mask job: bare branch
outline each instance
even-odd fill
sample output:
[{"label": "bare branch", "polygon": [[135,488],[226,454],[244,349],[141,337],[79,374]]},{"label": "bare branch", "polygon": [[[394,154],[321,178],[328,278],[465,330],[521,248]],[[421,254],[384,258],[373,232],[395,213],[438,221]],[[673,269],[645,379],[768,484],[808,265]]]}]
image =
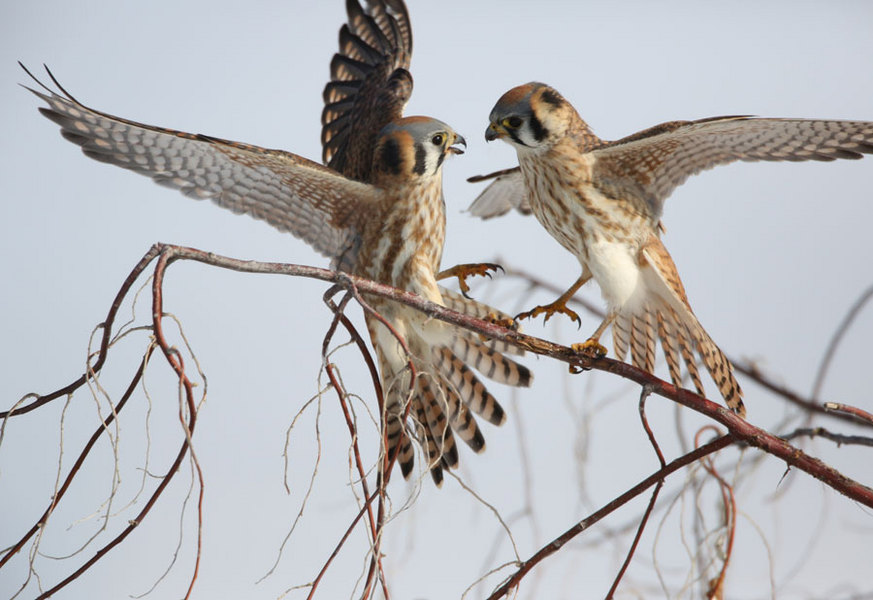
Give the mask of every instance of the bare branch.
[{"label": "bare branch", "polygon": [[873,285],[866,290],[862,294],[850,308],[833,335],[825,351],[814,381],[812,392],[813,397],[818,397],[823,386],[825,378],[836,350],[852,323],[868,301],[873,297]]},{"label": "bare branch", "polygon": [[501,585],[487,600],[498,600],[511,592],[531,569],[548,557],[561,549],[564,545],[596,523],[674,472],[704,457],[720,450],[736,441],[732,434],[727,434],[680,457],[660,469],[574,526],[547,544],[527,560],[520,564],[518,570]]}]

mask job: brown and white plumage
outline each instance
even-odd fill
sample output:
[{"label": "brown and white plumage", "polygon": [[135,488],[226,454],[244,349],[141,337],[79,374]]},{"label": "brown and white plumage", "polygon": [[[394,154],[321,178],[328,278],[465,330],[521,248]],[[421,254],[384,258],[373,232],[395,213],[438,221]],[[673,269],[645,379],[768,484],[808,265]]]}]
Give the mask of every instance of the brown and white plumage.
[{"label": "brown and white plumage", "polygon": [[[381,130],[400,119],[413,90],[412,77],[408,70],[412,53],[412,34],[407,9],[401,0],[370,1],[364,10],[356,0],[346,0],[348,19],[339,32],[339,51],[330,62],[331,81],[325,86],[322,119],[323,161],[351,179],[371,183],[389,176],[372,170],[373,155],[385,149],[376,142]],[[484,439],[468,408],[497,426],[505,420],[504,411],[467,364],[492,380],[515,386],[529,386],[532,376],[527,369],[503,355],[520,353],[506,344],[484,343],[476,336],[454,330],[447,340],[421,340],[413,331],[404,336],[413,355],[422,358],[414,362],[419,375],[409,411],[415,431],[424,446],[432,476],[438,484],[442,479],[442,467],[455,467],[459,461],[453,435],[457,434],[475,451],[484,450]],[[420,284],[427,281],[427,290],[419,293],[450,308],[482,318],[498,313],[494,310],[435,285],[445,234],[444,204],[440,200],[429,213],[402,216],[394,214],[398,226],[418,224],[422,239],[416,251],[429,257],[413,277],[386,272],[369,274],[376,279],[409,289],[413,279]],[[406,360],[377,319],[367,316],[368,327],[379,357],[386,400],[386,437],[389,450],[400,443],[399,463],[405,476],[413,468],[413,450],[401,418],[406,412],[409,382],[403,375],[406,371]],[[394,314],[390,320],[395,327],[422,320],[420,314],[373,299],[382,314]],[[392,263],[391,252],[400,252],[400,241],[411,239],[406,231],[387,248],[388,258],[382,261],[363,261]],[[409,173],[397,173],[394,182],[409,182]],[[370,220],[369,227],[386,227],[377,220]],[[435,328],[437,324],[419,325],[420,329]]]},{"label": "brown and white plumage", "polygon": [[[301,238],[331,259],[332,267],[416,293],[434,302],[454,305],[468,313],[484,310],[464,299],[447,300],[436,282],[445,234],[445,212],[440,171],[445,158],[459,152],[464,139],[443,122],[425,117],[404,117],[393,82],[407,80],[379,62],[406,64],[412,43],[405,8],[398,0],[373,1],[365,11],[355,0],[348,0],[349,23],[340,34],[341,51],[351,53],[347,60],[333,59],[333,80],[324,95],[333,105],[325,109],[325,157],[330,166],[323,166],[291,153],[146,125],[93,110],[79,103],[58,84],[56,92],[34,79],[44,90],[31,90],[48,105],[39,111],[60,126],[64,137],[76,144],[91,158],[138,172],[194,198],[210,200],[237,213],[245,213]],[[379,359],[385,398],[385,429],[390,453],[400,444],[399,462],[406,477],[413,469],[413,449],[403,421],[409,397],[412,427],[423,444],[434,480],[442,481],[442,466],[456,466],[458,458],[453,431],[477,451],[485,445],[470,409],[496,424],[504,420],[503,410],[463,362],[481,365],[480,371],[513,385],[529,385],[531,373],[474,337],[400,305],[375,298],[366,299],[390,323],[411,350],[408,357],[387,328],[369,314],[366,323]],[[363,76],[335,86],[335,82],[351,70]],[[409,359],[418,374],[410,397]],[[354,90],[342,98],[335,96],[342,90]],[[361,54],[355,59],[351,47]]]},{"label": "brown and white plumage", "polygon": [[[486,140],[501,138],[517,149],[520,170],[501,170],[499,178],[473,204],[487,208],[494,194],[507,195],[506,186],[523,186],[517,197],[524,197],[543,226],[580,260],[583,274],[578,283],[592,277],[598,282],[608,306],[608,317],[584,346],[591,349],[611,323],[616,356],[623,360],[629,351],[634,365],[652,372],[654,366],[656,341],[660,340],[672,380],[680,386],[683,361],[699,394],[704,392],[693,354],[697,353],[730,408],[744,415],[741,390],[731,365],[694,316],[672,259],[661,241],[659,226],[664,200],[690,176],[710,168],[735,161],[785,161],[853,159],[873,151],[873,122],[725,117],[664,123],[614,142],[598,139],[570,104],[554,89],[538,82],[515,87],[500,98],[491,113]],[[566,307],[555,305],[538,312],[564,311]],[[477,211],[482,218],[492,216],[484,209]]]}]

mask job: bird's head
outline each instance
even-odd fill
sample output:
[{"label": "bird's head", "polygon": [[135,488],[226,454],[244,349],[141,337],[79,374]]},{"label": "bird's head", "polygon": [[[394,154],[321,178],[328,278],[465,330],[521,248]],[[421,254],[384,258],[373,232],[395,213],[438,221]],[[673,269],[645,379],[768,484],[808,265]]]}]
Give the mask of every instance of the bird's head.
[{"label": "bird's head", "polygon": [[387,177],[401,177],[406,179],[438,176],[444,160],[449,154],[463,154],[464,150],[458,146],[466,146],[466,141],[448,125],[438,120],[427,117],[405,117],[389,124],[381,130],[373,157],[373,171]]},{"label": "bird's head", "polygon": [[532,82],[510,89],[500,98],[490,113],[490,123],[485,133],[486,142],[500,138],[519,149],[535,150],[548,148],[564,137],[578,116],[572,106],[554,88],[542,83]]}]

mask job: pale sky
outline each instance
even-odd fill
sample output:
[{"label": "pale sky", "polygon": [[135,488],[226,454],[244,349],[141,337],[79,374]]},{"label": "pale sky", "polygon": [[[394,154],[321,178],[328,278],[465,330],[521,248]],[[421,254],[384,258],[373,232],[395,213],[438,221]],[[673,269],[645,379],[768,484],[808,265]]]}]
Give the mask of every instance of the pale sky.
[{"label": "pale sky", "polygon": [[[126,274],[155,241],[184,244],[234,257],[327,266],[306,244],[257,222],[157,186],[143,177],[89,160],[36,111],[41,102],[16,84],[29,82],[17,59],[40,75],[45,62],[69,91],[88,106],[133,120],[281,149],[319,160],[321,95],[344,12],[342,0],[127,4],[102,0],[78,2],[4,3],[0,9],[0,97],[2,101],[0,255],[0,321],[3,410],[29,392],[45,393],[65,385],[83,372],[90,332],[102,320]],[[515,164],[514,152],[504,144],[483,142],[488,113],[500,94],[515,85],[537,79],[557,87],[600,136],[611,140],[664,121],[731,114],[873,120],[873,4],[866,2],[701,3],[409,0],[414,36],[414,94],[406,113],[438,117],[467,137],[468,151],[444,167],[448,225],[444,265],[496,259],[566,288],[578,277],[578,264],[533,219],[514,215],[481,223],[462,212],[481,189],[465,183],[466,177]],[[317,392],[321,342],[331,315],[321,302],[325,284],[288,278],[236,274],[182,263],[169,270],[165,309],[177,315],[208,379],[208,396],[193,442],[206,479],[204,553],[194,598],[272,598],[313,578],[357,511],[347,469],[348,434],[332,392],[324,395],[319,419],[322,457],[310,504],[271,575],[261,582],[301,506],[316,448],[314,407],[304,414],[290,436],[289,496],[283,486],[286,430],[303,403]],[[729,356],[753,359],[771,378],[807,395],[830,336],[855,299],[872,283],[873,158],[827,164],[736,164],[702,174],[683,185],[666,203],[664,241],[676,261],[694,310],[713,338]],[[502,429],[483,425],[488,448],[480,457],[462,449],[460,477],[511,526],[521,559],[658,467],[637,417],[638,387],[602,373],[569,376],[564,365],[529,356],[535,386],[519,392],[491,385],[509,414]],[[866,511],[798,472],[780,483],[785,464],[750,450],[742,458],[745,477],[736,492],[741,514],[727,590],[729,598],[824,597],[869,590],[873,521]],[[392,521],[382,547],[393,598],[458,598],[480,575],[514,558],[512,546],[494,515],[449,477],[440,491],[426,477],[412,507]],[[61,405],[10,420],[0,447],[0,547],[13,543],[44,510],[55,482]],[[145,593],[167,568],[176,547],[188,474],[186,467],[144,525],[58,598],[119,598]],[[607,530],[633,524],[647,496],[609,519],[524,580],[519,598],[597,598],[605,595],[627,546],[604,538]],[[690,522],[691,505],[666,507],[685,475],[671,478],[621,590],[626,598],[665,596],[651,567],[654,556],[674,597],[699,597],[699,587],[681,588],[695,549],[683,546],[678,521]],[[105,442],[47,529],[40,551],[53,557],[74,552],[101,523],[98,517],[79,524],[100,506],[112,486],[113,456]],[[873,309],[862,313],[835,356],[821,398],[873,409],[869,384]],[[120,491],[111,509],[110,531],[118,531],[143,505],[127,508],[142,480],[147,399],[140,393],[121,420]],[[147,378],[152,407],[150,473],[162,474],[179,444],[175,389],[163,364],[155,360]],[[318,598],[350,598],[365,566],[365,537],[360,529],[329,570]],[[782,434],[798,425],[784,403],[743,378],[749,421]],[[74,397],[64,421],[64,473],[96,423],[95,402],[85,389]],[[182,597],[190,575],[196,513],[187,507],[179,561],[150,598]],[[513,313],[553,298],[547,293],[518,299],[525,286],[506,278],[477,284],[473,294]],[[147,341],[141,333],[120,345],[101,382],[115,398],[125,386]],[[869,452],[819,441],[803,447],[870,485]],[[336,357],[363,424],[376,405],[356,353],[346,348]],[[650,416],[669,459],[679,454],[673,404],[652,397]],[[35,561],[45,589],[79,567],[108,537],[101,537],[72,559]],[[566,319],[525,330],[564,343],[583,341],[599,322],[585,313],[580,331]],[[27,579],[25,556],[0,571],[0,597],[9,597]],[[397,510],[415,491],[397,475],[390,486]],[[686,445],[704,421],[682,410]],[[473,589],[470,598],[486,597],[500,575]],[[148,297],[142,298],[137,317],[148,320]],[[819,421],[835,431],[852,432],[840,422]],[[519,516],[529,494],[534,517]],[[723,465],[734,465],[738,451],[724,452]],[[600,302],[593,283],[582,295]],[[20,598],[38,594],[34,579]],[[700,505],[715,520],[715,502]]]}]

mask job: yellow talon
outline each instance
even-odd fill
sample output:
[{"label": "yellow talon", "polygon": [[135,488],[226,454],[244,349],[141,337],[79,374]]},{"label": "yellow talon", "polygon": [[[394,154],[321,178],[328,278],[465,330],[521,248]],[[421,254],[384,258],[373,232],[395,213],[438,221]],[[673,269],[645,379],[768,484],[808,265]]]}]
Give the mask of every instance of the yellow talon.
[{"label": "yellow talon", "polygon": [[517,331],[519,326],[515,318],[509,317],[502,317],[495,313],[496,312],[492,312],[483,320],[485,320],[499,326],[516,331]]},{"label": "yellow talon", "polygon": [[460,290],[463,296],[469,299],[468,293],[470,288],[466,281],[467,278],[473,276],[486,276],[491,277],[490,271],[505,271],[501,265],[493,263],[470,263],[466,264],[460,264],[444,270],[437,274],[436,280],[440,280],[451,277],[457,277]]},{"label": "yellow talon", "polygon": [[607,349],[595,338],[591,338],[581,343],[573,344],[571,347],[575,352],[580,353],[595,359],[604,357],[607,353]]},{"label": "yellow talon", "polygon": [[[572,344],[571,348],[576,352],[592,359],[598,359],[607,355],[607,349],[599,343],[598,339],[593,337],[581,343]],[[590,369],[580,367],[576,365],[569,365],[569,372],[572,374],[577,374]]]},{"label": "yellow talon", "polygon": [[[496,312],[490,312],[483,320],[514,331],[518,331],[519,325],[516,320],[511,317],[500,317]],[[487,336],[480,334],[479,337],[484,343],[490,339]]]},{"label": "yellow talon", "polygon": [[571,309],[567,307],[565,302],[560,299],[550,304],[537,306],[531,310],[518,314],[515,318],[516,321],[537,317],[541,314],[545,315],[544,323],[548,321],[555,313],[561,313],[568,316],[579,325],[581,326],[581,320],[577,313]]}]

